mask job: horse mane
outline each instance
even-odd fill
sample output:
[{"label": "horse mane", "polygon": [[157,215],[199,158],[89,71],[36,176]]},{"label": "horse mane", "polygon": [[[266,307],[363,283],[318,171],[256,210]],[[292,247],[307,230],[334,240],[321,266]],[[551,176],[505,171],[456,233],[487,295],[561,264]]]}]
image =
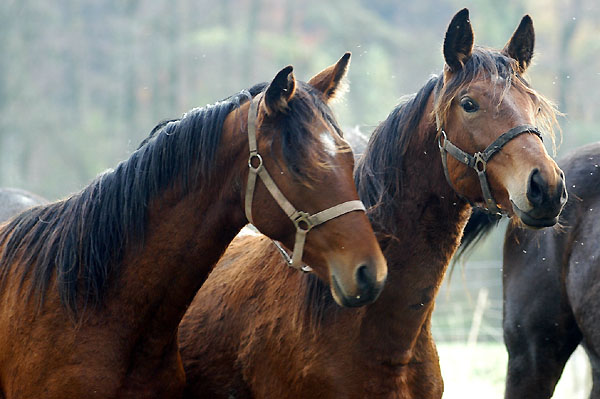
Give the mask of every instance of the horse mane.
[{"label": "horse mane", "polygon": [[[96,306],[102,305],[109,278],[118,275],[126,248],[142,248],[144,241],[144,232],[147,222],[147,209],[151,201],[167,189],[176,187],[185,196],[196,182],[205,185],[214,181],[216,172],[214,166],[215,156],[219,146],[224,122],[227,116],[267,86],[263,83],[214,104],[192,110],[184,114],[182,118],[159,123],[131,156],[116,167],[101,174],[81,191],[64,200],[30,209],[15,218],[0,230],[0,246],[5,245],[0,260],[0,283],[5,284],[11,265],[18,260],[22,265],[19,271],[21,277],[20,288],[30,275],[29,295],[38,294],[40,307],[52,277],[56,274],[56,284],[62,305],[75,316],[78,312],[78,294],[82,292],[84,309],[89,304]],[[322,115],[341,133],[331,112],[318,93],[306,84],[301,84],[289,104],[289,111],[273,122],[281,131],[281,146],[285,162],[296,177],[309,178],[306,168],[299,166],[312,162],[318,163],[320,153],[315,148],[317,139],[308,127],[315,122],[315,113]]]},{"label": "horse mane", "polygon": [[299,291],[302,295],[303,300],[302,305],[302,311],[298,313],[298,320],[312,331],[316,331],[327,322],[332,320],[342,308],[335,302],[331,293],[329,285],[313,274],[309,274],[301,277],[301,287]]},{"label": "horse mane", "polygon": [[367,208],[367,213],[372,223],[380,230],[394,236],[398,227],[391,216],[397,214],[401,205],[399,201],[403,184],[403,158],[408,148],[411,137],[417,133],[419,124],[425,113],[428,99],[435,88],[441,81],[441,77],[433,75],[416,94],[406,97],[373,132],[363,156],[358,160],[354,175],[356,185],[359,196]]},{"label": "horse mane", "polygon": [[497,226],[500,220],[492,216],[483,210],[475,208],[472,213],[463,231],[463,234],[460,245],[453,258],[453,262],[455,263],[460,259],[466,256],[475,245],[490,234],[493,229]]}]

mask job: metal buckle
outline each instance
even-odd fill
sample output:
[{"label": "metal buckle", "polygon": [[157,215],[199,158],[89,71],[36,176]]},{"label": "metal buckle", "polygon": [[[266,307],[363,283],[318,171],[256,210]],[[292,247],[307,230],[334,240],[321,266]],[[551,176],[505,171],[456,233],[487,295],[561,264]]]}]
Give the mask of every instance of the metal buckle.
[{"label": "metal buckle", "polygon": [[[474,154],[474,160],[475,160],[473,168],[478,172],[481,173],[485,173],[486,171],[487,166],[487,162],[484,160],[481,152],[478,152]],[[479,167],[481,164],[481,170],[480,167]]]},{"label": "metal buckle", "polygon": [[297,229],[301,231],[307,232],[312,229],[313,225],[308,217],[312,216],[308,213],[301,211],[295,211],[297,212],[293,215],[291,217],[292,220]]},{"label": "metal buckle", "polygon": [[313,271],[313,270],[310,266],[306,265],[302,265],[300,270],[304,273],[309,273]]},{"label": "metal buckle", "polygon": [[[248,160],[248,164],[249,168],[256,172],[260,172],[259,171],[263,166],[263,160],[260,154],[258,153],[250,153],[249,159]],[[252,163],[254,159],[258,159],[258,166],[255,167]]]},{"label": "metal buckle", "polygon": [[[445,149],[444,145],[445,145],[447,138],[445,131],[442,129],[440,133],[440,135],[438,139],[438,146],[440,150],[441,150]],[[444,144],[442,144],[442,137],[443,139]]]}]

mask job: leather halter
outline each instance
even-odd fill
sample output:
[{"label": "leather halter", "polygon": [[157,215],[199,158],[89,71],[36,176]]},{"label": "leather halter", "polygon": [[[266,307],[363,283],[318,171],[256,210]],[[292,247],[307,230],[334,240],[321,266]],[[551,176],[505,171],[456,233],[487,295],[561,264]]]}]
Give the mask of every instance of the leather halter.
[{"label": "leather halter", "polygon": [[[468,201],[471,205],[476,206],[488,212],[493,216],[499,218],[507,212],[500,209],[493,197],[491,191],[486,174],[487,164],[493,156],[497,153],[511,140],[524,133],[534,133],[543,141],[540,131],[534,126],[525,124],[514,127],[501,135],[484,150],[471,155],[458,148],[448,139],[445,131],[441,127],[439,130],[438,144],[441,154],[443,168],[446,179],[455,192],[462,198]],[[448,153],[460,162],[475,170],[478,176],[485,203],[483,207],[475,204],[458,193],[450,178],[447,163],[447,155]]]},{"label": "leather halter", "polygon": [[263,160],[257,149],[256,136],[256,122],[258,107],[262,93],[252,99],[248,115],[248,137],[250,154],[248,161],[249,170],[245,200],[245,211],[248,221],[253,224],[252,213],[252,205],[257,176],[259,177],[272,196],[296,227],[296,233],[293,254],[290,258],[283,248],[274,241],[289,266],[306,272],[313,271],[310,267],[301,265],[303,250],[307,233],[314,227],[340,216],[353,211],[366,211],[364,204],[359,200],[347,201],[319,212],[313,215],[296,209],[286,198],[276,185],[263,164]]}]

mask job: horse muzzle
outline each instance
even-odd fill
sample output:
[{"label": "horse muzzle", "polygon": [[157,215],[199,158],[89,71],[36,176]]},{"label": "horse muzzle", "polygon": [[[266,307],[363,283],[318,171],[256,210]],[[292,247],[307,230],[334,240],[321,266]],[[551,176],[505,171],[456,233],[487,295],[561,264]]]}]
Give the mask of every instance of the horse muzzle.
[{"label": "horse muzzle", "polygon": [[344,284],[343,280],[339,279],[333,271],[331,275],[331,291],[334,298],[339,305],[346,307],[360,307],[374,302],[379,296],[385,284],[385,277],[379,281],[374,273],[375,268],[366,263],[358,266],[353,273],[353,281],[348,284]]},{"label": "horse muzzle", "polygon": [[568,198],[564,176],[560,171],[560,177],[553,189],[551,189],[547,181],[538,169],[534,169],[529,177],[526,196],[531,207],[529,210],[525,211],[520,208],[511,200],[512,205],[515,213],[525,225],[535,228],[540,228],[552,226],[558,222],[559,216]]}]

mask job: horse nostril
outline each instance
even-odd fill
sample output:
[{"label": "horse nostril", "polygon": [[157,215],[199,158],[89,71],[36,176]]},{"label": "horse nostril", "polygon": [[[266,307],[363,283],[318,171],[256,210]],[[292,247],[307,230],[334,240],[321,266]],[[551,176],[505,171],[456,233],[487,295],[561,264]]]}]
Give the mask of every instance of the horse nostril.
[{"label": "horse nostril", "polygon": [[536,207],[542,205],[544,201],[544,194],[547,189],[547,184],[543,177],[538,169],[534,169],[530,176],[527,193],[527,197],[533,206]]},{"label": "horse nostril", "polygon": [[564,180],[562,180],[561,182],[560,180],[561,192],[561,196],[560,201],[561,205],[565,205],[563,204],[566,203],[568,199],[568,194],[566,189],[566,185],[564,184]]},{"label": "horse nostril", "polygon": [[360,291],[365,291],[370,289],[374,284],[375,280],[374,276],[367,265],[361,265],[356,269],[355,274],[355,279],[358,287]]}]

